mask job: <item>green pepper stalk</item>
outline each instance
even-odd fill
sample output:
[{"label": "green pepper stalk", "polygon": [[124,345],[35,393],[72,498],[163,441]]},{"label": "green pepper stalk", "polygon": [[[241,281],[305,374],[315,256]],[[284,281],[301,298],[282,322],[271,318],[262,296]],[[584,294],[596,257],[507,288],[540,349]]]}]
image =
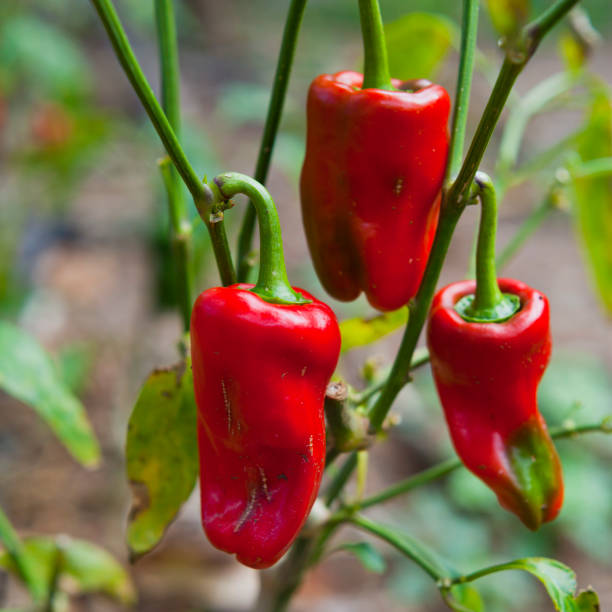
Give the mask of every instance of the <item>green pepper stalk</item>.
[{"label": "green pepper stalk", "polygon": [[378,0],[359,0],[359,4],[364,50],[364,74],[363,89],[374,88],[388,90],[393,90],[388,65],[387,51],[381,14]]},{"label": "green pepper stalk", "polygon": [[269,193],[261,183],[244,174],[230,172],[221,174],[215,177],[209,186],[217,198],[218,202],[222,203],[220,210],[227,208],[226,202],[232,197],[238,194],[243,194],[249,197],[256,210],[259,224],[261,249],[260,266],[257,282],[252,291],[269,303],[282,304],[303,304],[311,302],[291,288],[287,275],[284,258],[280,224],[274,203]]},{"label": "green pepper stalk", "polygon": [[471,322],[501,322],[508,319],[520,309],[520,299],[515,294],[504,294],[500,291],[496,275],[495,256],[495,241],[497,225],[497,209],[495,189],[489,176],[479,171],[474,179],[478,190],[477,195],[481,203],[481,215],[478,239],[476,261],[476,289],[474,294],[464,296],[454,307],[464,320]]}]

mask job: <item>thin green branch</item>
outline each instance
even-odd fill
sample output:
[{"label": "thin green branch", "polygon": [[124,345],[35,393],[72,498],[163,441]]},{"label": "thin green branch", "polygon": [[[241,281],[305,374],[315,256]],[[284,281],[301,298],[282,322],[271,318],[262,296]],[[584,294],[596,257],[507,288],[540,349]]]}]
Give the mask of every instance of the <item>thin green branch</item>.
[{"label": "thin green branch", "polygon": [[[364,499],[353,505],[343,508],[333,515],[330,520],[337,521],[343,516],[352,512],[362,510],[398,497],[430,482],[447,475],[463,465],[459,459],[453,458],[441,462],[407,478],[378,493]],[[603,433],[608,434],[612,433],[612,415],[599,422],[578,425],[570,421],[560,426],[550,428],[549,433],[553,439],[562,439],[590,433]]]},{"label": "thin green branch", "polygon": [[389,500],[404,494],[412,490],[448,474],[462,466],[461,460],[456,459],[449,459],[422,471],[384,490],[379,493],[364,499],[354,506],[356,510],[361,510]]},{"label": "thin green branch", "polygon": [[353,451],[348,457],[342,466],[328,485],[324,495],[325,504],[329,507],[336,499],[344,487],[351,475],[357,465],[357,452]]},{"label": "thin green branch", "polygon": [[[177,297],[183,322],[184,331],[189,330],[193,283],[191,269],[191,228],[177,170],[166,156],[160,163],[160,169],[166,189],[174,259]],[[180,139],[180,72],[173,0],[155,0],[155,12],[158,36],[163,110],[176,136]]]},{"label": "thin green branch", "polygon": [[[288,12],[280,50],[264,129],[254,175],[255,180],[263,184],[266,182],[274,146],[281,118],[300,28],[307,0],[292,0]],[[248,280],[248,276],[254,265],[251,253],[256,217],[254,206],[250,203],[244,215],[238,241],[237,265],[239,282],[244,282]]]},{"label": "thin green branch", "polygon": [[540,42],[546,35],[574,6],[578,4],[580,0],[559,0],[551,6],[532,22],[525,27],[528,38],[532,39],[531,54]]},{"label": "thin green branch", "polygon": [[[158,134],[167,152],[190,192],[198,210],[208,210],[213,202],[213,196],[210,190],[198,177],[188,160],[172,128],[137,61],[111,0],[91,0],[105,28],[118,59]],[[230,284],[236,280],[227,239],[223,225],[219,223],[212,223],[205,214],[205,221],[209,230],[217,265],[223,284]]]},{"label": "thin green branch", "polygon": [[436,564],[427,559],[416,542],[404,535],[399,535],[395,530],[387,528],[374,522],[363,516],[359,515],[352,515],[347,521],[359,528],[372,534],[389,543],[403,554],[412,560],[417,564],[436,581],[440,580],[447,577],[440,573],[439,569]]},{"label": "thin green branch", "polygon": [[462,34],[461,38],[460,59],[455,98],[451,131],[451,139],[446,177],[447,181],[453,178],[460,168],[463,157],[464,144],[468,113],[472,78],[476,53],[479,7],[479,0],[463,0]]}]

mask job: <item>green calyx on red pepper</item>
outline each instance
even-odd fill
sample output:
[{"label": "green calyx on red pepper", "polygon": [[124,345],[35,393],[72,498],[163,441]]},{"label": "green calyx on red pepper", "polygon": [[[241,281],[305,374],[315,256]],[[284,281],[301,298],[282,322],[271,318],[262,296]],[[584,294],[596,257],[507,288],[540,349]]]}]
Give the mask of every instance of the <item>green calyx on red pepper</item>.
[{"label": "green calyx on red pepper", "polygon": [[428,259],[436,228],[448,150],[447,122],[450,110],[450,99],[444,87],[421,81],[405,84],[389,78],[384,41],[377,2],[373,0],[360,0],[365,53],[365,76],[350,71],[320,75],[311,84],[308,95],[306,153],[300,180],[300,190],[303,222],[311,256],[318,276],[328,293],[339,300],[351,301],[364,292],[372,305],[381,310],[394,310],[406,304],[416,294]]},{"label": "green calyx on red pepper", "polygon": [[496,494],[501,505],[518,516],[527,527],[534,529],[556,517],[563,502],[563,481],[560,461],[544,421],[537,408],[537,387],[550,358],[551,343],[548,301],[544,295],[515,279],[496,279],[494,261],[495,218],[493,186],[486,175],[478,174],[477,179],[482,208],[477,257],[477,281],[465,281],[454,283],[440,290],[433,300],[427,328],[427,340],[430,352],[433,375],[455,449],[466,467],[485,482]]},{"label": "green calyx on red pepper", "polygon": [[291,288],[286,275],[279,224],[274,204],[264,187],[246,175],[227,173],[214,178],[211,188],[221,204],[238,193],[246,194],[255,205],[259,220],[261,241],[261,266],[256,286],[242,284],[208,289],[198,297],[193,308],[191,322],[191,345],[195,395],[198,408],[198,442],[199,446],[202,524],[211,543],[222,550],[236,555],[239,561],[254,568],[268,568],[283,555],[299,532],[315,500],[323,472],[325,452],[325,432],[323,408],[326,387],[339,357],[340,335],[335,316],[329,307],[302,290]]}]

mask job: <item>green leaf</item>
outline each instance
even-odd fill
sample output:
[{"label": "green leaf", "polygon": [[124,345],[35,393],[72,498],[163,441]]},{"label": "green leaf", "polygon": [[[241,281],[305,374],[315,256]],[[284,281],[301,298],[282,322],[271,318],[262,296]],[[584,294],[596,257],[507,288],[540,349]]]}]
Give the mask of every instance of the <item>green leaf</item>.
[{"label": "green leaf", "polygon": [[25,584],[33,597],[37,601],[41,601],[44,596],[46,582],[41,579],[35,560],[30,555],[1,508],[0,509],[0,539],[6,551],[0,555],[0,566],[5,567],[9,565]]},{"label": "green leaf", "polygon": [[587,58],[587,50],[583,44],[574,36],[570,33],[566,32],[559,37],[558,42],[558,51],[568,71],[576,71],[583,67]]},{"label": "green leaf", "polygon": [[190,363],[182,362],[173,368],[153,371],[143,386],[129,421],[126,447],[127,475],[132,487],[133,499],[127,535],[128,544],[133,557],[137,557],[150,551],[160,540],[182,505],[193,489],[198,472],[198,457],[196,431],[196,409]]},{"label": "green leaf", "polygon": [[133,603],[136,599],[134,587],[128,574],[109,552],[85,540],[73,539],[66,536],[60,536],[57,540],[62,556],[62,574],[69,576],[77,583],[79,593],[104,593],[125,604]]},{"label": "green leaf", "polygon": [[28,88],[46,98],[72,99],[76,96],[86,93],[90,89],[92,72],[81,49],[60,29],[33,16],[18,15],[4,21],[0,30],[0,65],[7,73],[24,82]]},{"label": "green leaf", "polygon": [[373,343],[404,325],[407,321],[408,317],[408,309],[404,307],[398,310],[382,314],[369,318],[358,317],[344,320],[340,324],[340,329],[342,340],[342,347],[341,352],[344,353],[352,349],[368,345]]},{"label": "green leaf", "polygon": [[484,603],[479,592],[471,585],[463,584],[454,586],[450,590],[450,596],[446,595],[444,598],[449,607],[457,612],[484,612]]},{"label": "green leaf", "polygon": [[379,551],[370,544],[366,542],[358,542],[356,543],[347,543],[340,546],[338,550],[346,550],[355,556],[361,563],[366,570],[375,573],[382,574],[386,568],[386,561]]},{"label": "green leaf", "polygon": [[496,572],[508,570],[522,570],[530,573],[543,583],[549,596],[555,607],[560,612],[598,612],[599,606],[597,594],[591,589],[575,597],[576,585],[576,578],[573,570],[559,561],[553,559],[536,557],[517,560],[488,568],[477,573],[474,579]]},{"label": "green leaf", "polygon": [[[89,542],[62,535],[57,537],[35,536],[24,539],[24,548],[32,562],[35,578],[42,587],[44,597],[49,598],[49,589],[54,573],[58,574],[57,584],[62,588],[69,579],[71,593],[103,593],[125,604],[132,604],[136,599],[134,587],[129,576],[121,565],[105,550]],[[14,572],[15,566],[8,553],[0,554],[0,566]]]},{"label": "green leaf", "polygon": [[516,34],[521,27],[525,24],[529,15],[530,7],[530,0],[486,0],[486,4],[492,21],[495,28],[500,35],[504,37],[510,37]]},{"label": "green leaf", "polygon": [[21,401],[31,406],[43,418],[74,457],[85,466],[93,467],[99,462],[100,450],[83,406],[61,380],[53,362],[37,341],[17,327],[5,321],[0,321],[0,388]]},{"label": "green leaf", "polygon": [[[575,220],[585,256],[593,276],[602,301],[608,312],[612,313],[612,176],[575,176],[573,182],[575,209]],[[612,155],[612,104],[609,91],[603,85],[595,93],[586,126],[578,142],[578,152],[583,162]]]},{"label": "green leaf", "polygon": [[433,78],[455,41],[459,39],[458,29],[455,23],[448,19],[439,15],[424,13],[411,13],[385,25],[385,31],[389,62],[389,68],[392,76],[401,80],[407,80],[421,78]]}]

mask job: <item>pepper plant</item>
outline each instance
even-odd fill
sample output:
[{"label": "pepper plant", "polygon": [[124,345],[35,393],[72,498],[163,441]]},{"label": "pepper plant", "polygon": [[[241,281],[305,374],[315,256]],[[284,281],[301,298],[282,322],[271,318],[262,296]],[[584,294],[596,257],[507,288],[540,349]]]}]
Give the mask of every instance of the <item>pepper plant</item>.
[{"label": "pepper plant", "polygon": [[[364,54],[364,75],[349,71],[316,77],[309,93],[306,158],[300,183],[304,227],[315,268],[325,289],[338,299],[353,300],[363,291],[373,306],[387,312],[371,320],[359,319],[340,322],[341,347],[333,312],[307,291],[291,287],[285,269],[278,217],[266,183],[307,0],[290,0],[262,139],[253,178],[228,171],[212,179],[202,178],[208,169],[193,167],[181,144],[180,79],[173,0],[155,0],[161,75],[161,102],[155,95],[136,59],[112,0],[91,0],[120,62],[168,154],[160,163],[167,197],[179,310],[185,334],[180,344],[180,361],[173,369],[155,370],[144,384],[133,411],[127,437],[127,472],[135,493],[126,539],[134,559],[153,550],[200,478],[203,526],[211,542],[251,567],[264,568],[257,610],[288,610],[306,574],[332,550],[332,537],[347,524],[389,545],[431,577],[449,609],[482,611],[477,579],[506,570],[525,570],[541,581],[557,611],[597,611],[599,598],[592,588],[577,593],[574,571],[554,559],[533,557],[510,560],[470,572],[461,571],[417,539],[369,517],[367,509],[425,486],[465,465],[495,492],[501,504],[533,529],[555,518],[563,501],[561,464],[552,440],[584,433],[609,431],[609,421],[566,425],[548,430],[536,406],[536,389],[551,354],[547,299],[518,280],[498,279],[496,273],[546,217],[564,191],[575,191],[581,228],[611,227],[604,202],[609,202],[610,147],[594,147],[588,136],[559,144],[519,167],[518,155],[528,119],[580,83],[599,102],[592,107],[604,134],[610,134],[610,103],[603,85],[584,70],[581,58],[590,43],[583,13],[576,13],[579,0],[550,0],[539,13],[525,0],[510,3],[488,0],[487,9],[500,36],[504,58],[467,148],[467,122],[472,79],[478,59],[479,0],[463,0],[458,69],[448,127],[449,97],[444,88],[419,78],[403,83],[391,71],[379,1],[355,1],[361,20]],[[416,370],[430,362],[458,457],[430,467],[371,496],[347,496],[347,485],[355,471],[362,486],[370,447],[383,442],[393,422],[389,412]],[[575,33],[566,43],[573,70],[545,80],[510,108],[492,180],[479,169],[515,82],[552,28],[568,17]],[[550,189],[496,259],[497,200],[502,201],[507,190],[551,166]],[[434,297],[453,233],[466,207],[481,201],[482,211],[474,261],[476,282],[455,283]],[[361,390],[332,377],[339,351],[369,344],[403,326],[402,340],[390,368],[369,374]],[[194,282],[193,222],[180,183],[184,183],[207,230],[221,286],[203,291]],[[587,250],[604,303],[610,305],[610,257],[605,234],[590,232],[597,237]],[[251,198],[243,215],[234,262],[224,223],[236,194]],[[368,568],[380,556],[370,543],[346,545]],[[255,220],[260,224],[258,281],[251,285]],[[429,318],[428,351],[416,347]]]}]

